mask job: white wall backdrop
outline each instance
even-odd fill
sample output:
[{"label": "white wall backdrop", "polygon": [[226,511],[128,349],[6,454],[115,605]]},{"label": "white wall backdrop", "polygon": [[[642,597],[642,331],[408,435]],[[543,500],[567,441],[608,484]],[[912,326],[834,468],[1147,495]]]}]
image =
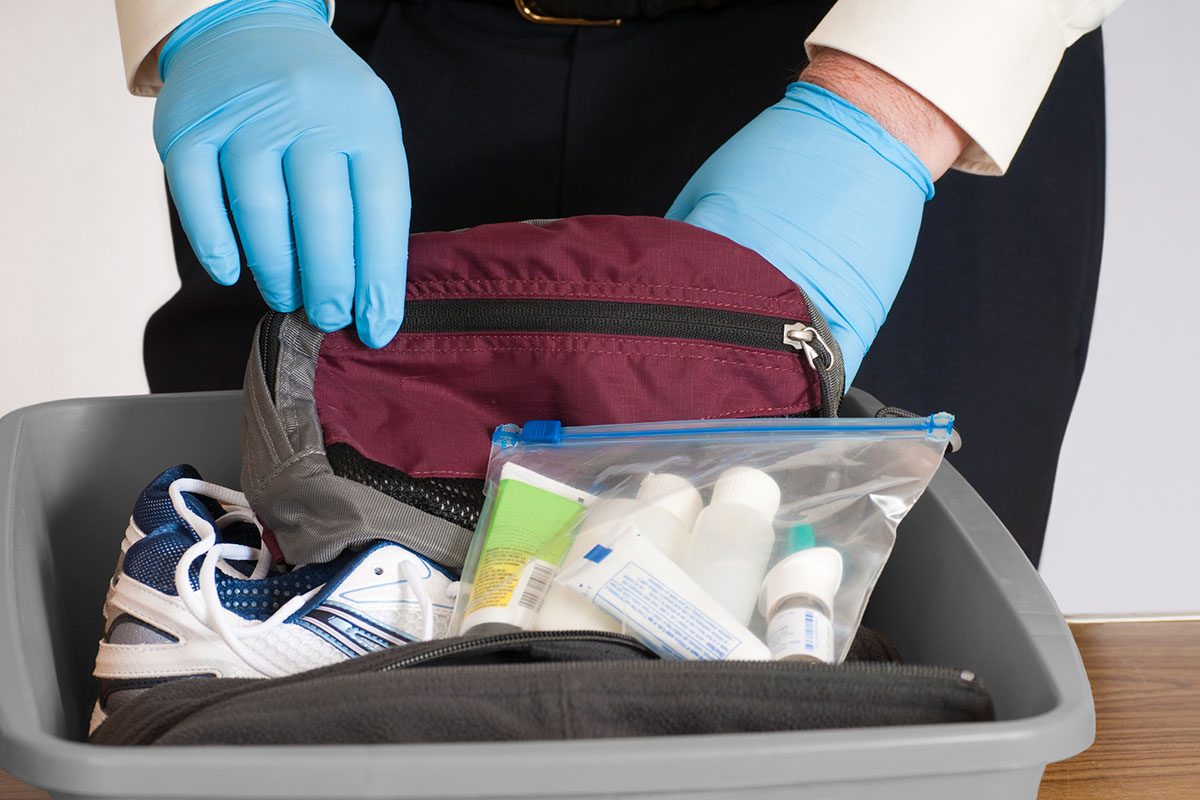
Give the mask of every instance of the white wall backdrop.
[{"label": "white wall backdrop", "polygon": [[1158,611],[1200,611],[1200,430],[1192,407],[1200,395],[1200,300],[1200,170],[1196,134],[1200,127],[1200,52],[1192,41],[1200,23],[1200,4],[1173,0],[1129,0],[1105,26],[1108,120],[1107,206],[1103,265],[1088,363],[1062,454],[1041,570],[1060,604],[1067,612]]},{"label": "white wall backdrop", "polygon": [[43,0],[5,3],[0,30],[0,342],[0,413],[35,402],[65,397],[145,392],[147,386],[141,370],[141,335],[147,316],[178,287],[170,244],[162,172],[151,140],[152,101],[126,94],[113,3],[100,0]]},{"label": "white wall backdrop", "polygon": [[[1190,42],[1200,25],[1200,3],[1128,2],[1105,27],[1109,77],[1109,187],[1105,256],[1090,361],[1064,449],[1042,572],[1066,612],[1200,611],[1200,514],[1193,505],[1200,497],[1200,428],[1189,423],[1191,398],[1200,397],[1195,307],[1200,296],[1200,257],[1195,242],[1200,204],[1200,160],[1196,156],[1195,131],[1200,130],[1196,83],[1200,75],[1200,51]],[[125,94],[112,3],[44,0],[5,5],[0,42],[0,339],[0,413],[35,402],[65,397],[145,392],[140,355],[142,327],[148,315],[176,288],[161,176],[150,133],[153,102]],[[1149,387],[1139,402],[1115,404],[1108,398],[1130,398],[1139,379]]]}]

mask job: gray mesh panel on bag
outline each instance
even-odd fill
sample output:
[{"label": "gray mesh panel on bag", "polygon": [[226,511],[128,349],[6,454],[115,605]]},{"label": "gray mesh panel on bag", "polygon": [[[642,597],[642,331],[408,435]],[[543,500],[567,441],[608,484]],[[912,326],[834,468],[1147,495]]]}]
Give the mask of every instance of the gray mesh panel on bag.
[{"label": "gray mesh panel on bag", "polygon": [[279,354],[275,367],[275,401],[270,397],[257,344],[249,360],[245,378],[242,441],[242,487],[255,511],[273,531],[288,563],[326,562],[347,548],[378,539],[393,540],[448,568],[461,568],[472,533],[467,528],[416,508],[372,488],[335,474],[326,453],[313,397],[316,363],[323,334],[298,315],[287,315],[279,329]]}]

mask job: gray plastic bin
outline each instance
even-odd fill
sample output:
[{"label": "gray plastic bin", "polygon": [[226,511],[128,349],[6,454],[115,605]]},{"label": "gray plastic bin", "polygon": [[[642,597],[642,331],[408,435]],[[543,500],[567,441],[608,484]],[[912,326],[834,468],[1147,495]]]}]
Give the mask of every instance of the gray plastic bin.
[{"label": "gray plastic bin", "polygon": [[[0,767],[58,797],[219,798],[464,798],[627,797],[882,798],[902,800],[1034,798],[1045,764],[1077,754],[1094,740],[1094,716],[1089,684],[1067,626],[1036,573],[999,521],[952,466],[944,465],[906,522],[868,611],[867,622],[890,635],[910,662],[963,666],[976,671],[995,696],[997,722],[848,730],[536,743],[262,747],[111,748],[82,743],[95,689],[90,673],[102,625],[101,606],[135,495],[163,468],[183,460],[194,464],[211,480],[236,486],[239,469],[240,394],[203,394],[62,401],[19,410],[0,419]],[[854,393],[844,413],[870,415],[878,405],[866,395]]]}]

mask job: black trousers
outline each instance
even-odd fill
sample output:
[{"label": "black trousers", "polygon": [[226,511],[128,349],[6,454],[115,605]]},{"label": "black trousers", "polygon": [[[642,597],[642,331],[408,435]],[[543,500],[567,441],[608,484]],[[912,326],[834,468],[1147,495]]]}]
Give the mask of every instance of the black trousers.
[{"label": "black trousers", "polygon": [[[681,12],[616,28],[573,28],[524,22],[505,0],[339,0],[335,29],[388,83],[397,99],[410,163],[414,230],[450,229],[488,222],[596,213],[663,214],[691,174],[712,151],[782,93],[803,63],[803,40],[827,9],[827,1],[748,0],[711,11]],[[1012,531],[1035,564],[1040,554],[1059,450],[1086,356],[1101,253],[1104,180],[1104,109],[1102,41],[1097,31],[1070,49],[1008,175],[1000,180],[952,173],[938,182],[936,198],[928,204],[916,255],[902,290],[855,383],[890,403],[921,411],[956,412],[967,446],[952,459]],[[153,392],[239,387],[254,324],[265,309],[247,271],[234,289],[220,288],[203,274],[171,209],[181,289],[147,324],[144,360]]]}]

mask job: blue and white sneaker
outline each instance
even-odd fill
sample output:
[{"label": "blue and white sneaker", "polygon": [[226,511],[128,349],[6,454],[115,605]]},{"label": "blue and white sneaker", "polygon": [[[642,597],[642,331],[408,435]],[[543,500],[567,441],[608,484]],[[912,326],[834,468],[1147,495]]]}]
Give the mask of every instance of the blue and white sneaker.
[{"label": "blue and white sneaker", "polygon": [[93,732],[119,705],[151,686],[182,677],[279,677],[331,664],[388,647],[446,636],[453,604],[454,578],[440,567],[395,542],[378,542],[358,552],[348,552],[328,563],[301,566],[285,571],[277,567],[262,540],[262,530],[242,493],[202,481],[193,467],[182,465],[168,469],[140,494],[128,526],[104,606],[105,634],[99,644],[95,672],[100,687],[91,722]]}]

